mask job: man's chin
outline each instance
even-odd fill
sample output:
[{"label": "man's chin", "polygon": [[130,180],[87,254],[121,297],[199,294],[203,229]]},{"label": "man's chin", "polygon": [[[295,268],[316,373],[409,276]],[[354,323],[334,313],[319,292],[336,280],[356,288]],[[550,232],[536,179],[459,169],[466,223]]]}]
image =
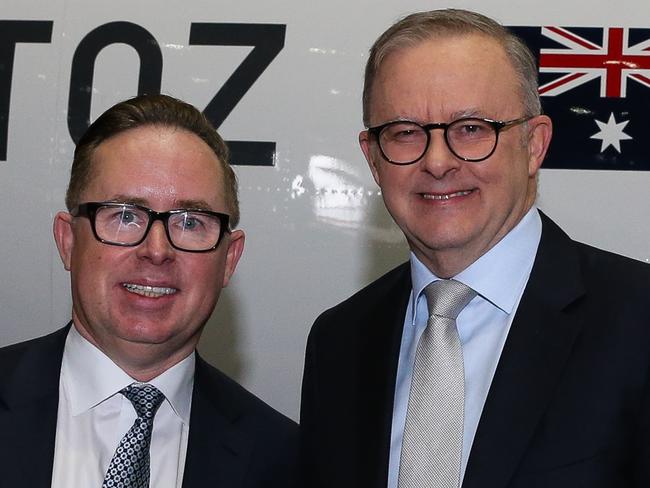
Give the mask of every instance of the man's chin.
[{"label": "man's chin", "polygon": [[143,348],[160,346],[172,342],[175,335],[169,330],[157,323],[155,324],[144,324],[133,327],[121,328],[116,335],[124,345],[124,347],[141,347]]}]

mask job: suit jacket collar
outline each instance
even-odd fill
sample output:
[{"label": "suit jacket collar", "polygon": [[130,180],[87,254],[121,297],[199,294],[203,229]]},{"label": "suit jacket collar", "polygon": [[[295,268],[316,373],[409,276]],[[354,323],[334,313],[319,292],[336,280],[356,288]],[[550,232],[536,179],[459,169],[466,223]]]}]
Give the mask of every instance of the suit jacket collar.
[{"label": "suit jacket collar", "polygon": [[540,244],[531,275],[518,308],[486,400],[471,451],[463,487],[468,488],[489,486],[497,488],[507,486],[548,403],[582,325],[576,317],[567,313],[567,308],[585,293],[581,278],[580,263],[576,248],[566,234],[542,213],[543,230]]},{"label": "suit jacket collar", "polygon": [[184,488],[211,486],[238,486],[242,483],[253,449],[254,439],[242,432],[238,425],[238,421],[245,413],[241,404],[225,391],[216,376],[218,373],[205,362],[197,353],[197,360],[190,418],[190,428],[183,484]]}]

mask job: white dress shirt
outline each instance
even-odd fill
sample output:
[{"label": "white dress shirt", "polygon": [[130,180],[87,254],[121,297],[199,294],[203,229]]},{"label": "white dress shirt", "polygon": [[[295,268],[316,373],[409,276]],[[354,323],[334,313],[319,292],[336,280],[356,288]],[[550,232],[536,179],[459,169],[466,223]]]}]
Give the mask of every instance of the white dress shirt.
[{"label": "white dress shirt", "polygon": [[[457,317],[457,325],[463,353],[465,381],[465,406],[461,472],[461,484],[466,469],[470,451],[490,385],[510,327],[530,274],[541,236],[541,217],[534,206],[507,235],[491,249],[454,278],[472,288],[478,294]],[[415,255],[411,254],[412,291],[407,308],[401,344],[397,374],[391,435],[388,488],[397,488],[402,441],[408,404],[408,400],[417,343],[428,322],[427,302],[423,292],[427,285],[439,279],[420,262]]]},{"label": "white dress shirt", "polygon": [[[52,484],[52,488],[78,488],[101,487],[106,471],[120,440],[133,424],[137,416],[131,402],[118,391],[136,382],[98,349],[81,336],[73,325],[66,339],[60,378],[58,411]],[[155,416],[150,451],[150,487],[163,488],[181,488],[187,447],[191,401],[195,364],[195,355],[191,353],[188,357],[149,382],[164,394],[165,398]]]}]

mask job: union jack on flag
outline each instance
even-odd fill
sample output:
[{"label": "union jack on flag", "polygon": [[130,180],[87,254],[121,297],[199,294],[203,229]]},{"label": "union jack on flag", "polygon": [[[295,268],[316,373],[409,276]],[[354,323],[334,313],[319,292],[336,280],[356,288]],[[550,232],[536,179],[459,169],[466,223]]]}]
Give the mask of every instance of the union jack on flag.
[{"label": "union jack on flag", "polygon": [[555,129],[552,144],[544,168],[627,170],[650,171],[650,148],[646,144],[650,118],[650,29],[619,27],[574,27],[545,26],[541,27],[511,27],[512,31],[523,39],[538,58],[540,93],[544,110],[553,120]]},{"label": "union jack on flag", "polygon": [[562,76],[540,87],[539,91],[541,95],[551,96],[563,93],[590,80],[600,79],[600,97],[625,97],[628,79],[650,87],[650,38],[633,45],[629,45],[629,28],[611,28],[603,29],[603,44],[596,44],[567,29],[560,27],[542,27],[542,35],[556,41],[564,47],[560,49],[541,48],[539,59],[540,73],[564,73]]}]

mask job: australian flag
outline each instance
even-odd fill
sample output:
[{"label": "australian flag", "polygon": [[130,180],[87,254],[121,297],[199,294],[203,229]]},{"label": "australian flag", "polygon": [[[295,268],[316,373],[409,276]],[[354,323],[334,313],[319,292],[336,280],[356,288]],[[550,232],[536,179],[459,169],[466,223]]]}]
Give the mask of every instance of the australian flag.
[{"label": "australian flag", "polygon": [[562,169],[623,170],[650,171],[650,28],[602,27],[593,28],[544,26],[546,27],[511,27],[512,31],[526,42],[538,59],[540,88],[543,110],[554,121],[554,134],[544,167]]}]

